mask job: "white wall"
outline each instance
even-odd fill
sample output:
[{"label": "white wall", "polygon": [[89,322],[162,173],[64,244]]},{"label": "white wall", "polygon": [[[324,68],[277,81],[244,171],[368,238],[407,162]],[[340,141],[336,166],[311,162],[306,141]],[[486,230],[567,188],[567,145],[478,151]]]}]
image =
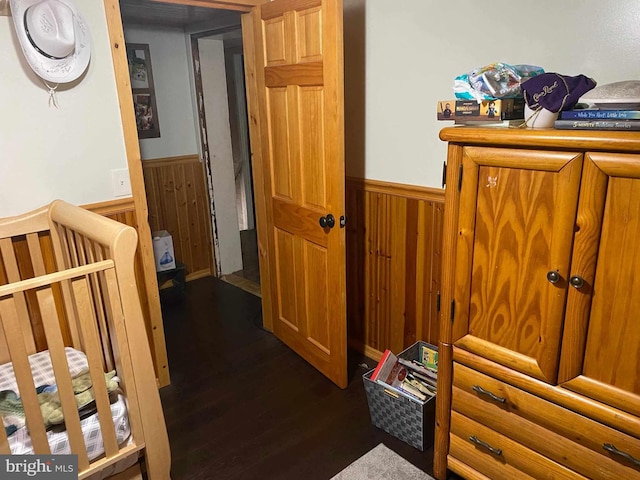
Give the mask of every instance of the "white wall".
[{"label": "white wall", "polygon": [[104,9],[102,0],[85,0],[77,3],[92,33],[92,58],[85,76],[79,81],[58,87],[59,110],[48,106],[48,95],[40,78],[34,74],[24,59],[10,16],[0,18],[0,217],[19,214],[41,206],[57,198],[76,204],[85,204],[115,199],[110,170],[127,167],[123,134]]},{"label": "white wall", "polygon": [[198,141],[196,135],[192,95],[191,94],[190,65],[187,54],[188,48],[188,40],[182,29],[153,26],[124,25],[125,42],[149,44],[160,134],[160,138],[139,139],[142,160],[194,154],[199,152]]},{"label": "white wall", "polygon": [[[472,0],[442,1],[404,0],[400,3],[383,0],[345,0],[345,91],[347,111],[347,175],[379,180],[440,188],[442,162],[446,154],[446,145],[438,139],[438,131],[449,122],[436,121],[436,101],[453,97],[453,79],[457,75],[496,61],[514,64],[536,64],[550,71],[567,75],[586,74],[602,84],[623,80],[640,79],[640,3],[636,0],[541,0],[532,3],[521,0],[494,0],[482,3]],[[358,142],[364,147],[364,158],[359,158],[357,151]]]},{"label": "white wall", "polygon": [[210,159],[214,203],[216,207],[217,245],[216,255],[220,263],[220,274],[228,274],[242,269],[242,256],[236,204],[236,194],[231,139],[223,41],[211,38],[198,39],[202,82]]},{"label": "white wall", "polygon": [[[345,22],[347,174],[386,181],[438,187],[446,149],[437,134],[444,123],[435,121],[436,100],[451,96],[454,76],[493,61],[539,64],[548,70],[570,75],[584,73],[601,83],[640,78],[640,3],[636,0],[577,0],[525,2],[521,0],[493,0],[489,6],[469,0],[443,1],[403,0],[402,5],[384,0],[355,0],[345,0]],[[59,88],[60,109],[50,108],[45,88],[23,59],[10,17],[0,17],[0,181],[0,217],[22,213],[60,197],[78,205],[114,199],[110,170],[127,166],[104,9],[102,0],[83,0],[80,7],[93,34],[92,59],[85,77],[79,82]],[[161,157],[197,152],[195,133],[183,133],[178,140],[188,139],[189,148],[162,150]],[[191,98],[178,102],[189,110],[189,120],[180,125],[194,132]],[[155,76],[163,76],[164,62],[156,62],[154,46],[151,52]],[[168,134],[163,111],[159,112],[161,134]],[[164,88],[156,81],[156,86],[164,100]],[[182,53],[188,47],[181,36]],[[146,155],[157,156],[151,146]],[[130,39],[144,43],[143,38]]]}]

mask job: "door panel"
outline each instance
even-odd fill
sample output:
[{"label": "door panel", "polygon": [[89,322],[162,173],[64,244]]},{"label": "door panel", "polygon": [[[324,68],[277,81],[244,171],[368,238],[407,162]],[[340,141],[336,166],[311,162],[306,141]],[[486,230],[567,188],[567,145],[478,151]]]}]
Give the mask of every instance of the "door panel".
[{"label": "door panel", "polygon": [[[582,156],[571,153],[493,150],[489,148],[466,147],[463,156],[463,179],[460,197],[459,236],[457,252],[459,269],[456,275],[456,321],[467,322],[466,335],[456,341],[456,345],[510,367],[551,383],[556,381],[571,249],[582,161]],[[548,271],[556,271],[561,279],[555,285],[547,280]]]},{"label": "door panel", "polygon": [[[344,158],[342,32],[342,5],[340,0],[275,0],[253,10],[252,35],[255,46],[255,56],[246,55],[247,71],[256,73],[252,79],[248,74],[248,89],[254,88],[256,100],[250,110],[261,134],[257,140],[252,136],[253,161],[262,163],[269,259],[267,275],[271,296],[263,307],[269,308],[275,334],[338,385],[346,388],[345,232],[339,225],[339,217],[344,214]],[[335,219],[335,228],[322,228],[318,220],[332,213]]]},{"label": "door panel", "polygon": [[600,189],[599,194],[604,200],[601,220],[601,232],[594,278],[593,282],[580,267],[581,263],[576,261],[571,273],[585,278],[585,285],[578,289],[572,289],[571,296],[580,297],[591,297],[591,307],[588,317],[586,344],[582,350],[582,368],[576,378],[564,384],[568,388],[633,414],[640,416],[640,310],[640,296],[628,294],[640,289],[640,207],[640,156],[626,155],[591,154],[587,167],[603,172],[606,177],[606,188]]}]

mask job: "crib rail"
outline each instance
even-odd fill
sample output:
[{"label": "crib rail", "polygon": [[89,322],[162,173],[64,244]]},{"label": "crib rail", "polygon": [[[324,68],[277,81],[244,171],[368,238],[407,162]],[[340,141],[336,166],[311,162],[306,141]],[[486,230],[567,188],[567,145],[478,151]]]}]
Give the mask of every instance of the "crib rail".
[{"label": "crib rail", "polygon": [[[133,228],[60,201],[56,201],[47,207],[22,216],[0,220],[0,363],[12,362],[34,451],[38,454],[50,454],[44,420],[39,405],[28,356],[44,349],[49,350],[72,452],[78,454],[80,478],[86,477],[125,454],[144,448],[151,442],[160,447],[145,450],[148,469],[168,475],[169,448],[134,277],[133,264],[137,235]],[[104,445],[105,458],[92,464],[89,460],[82,432],[65,350],[68,345],[86,353]],[[112,369],[116,370],[127,398],[128,416],[134,443],[122,448],[118,446],[103,373]],[[0,453],[10,454],[8,436],[0,427]],[[165,457],[160,468],[156,460]],[[144,409],[139,403],[145,398]]]}]

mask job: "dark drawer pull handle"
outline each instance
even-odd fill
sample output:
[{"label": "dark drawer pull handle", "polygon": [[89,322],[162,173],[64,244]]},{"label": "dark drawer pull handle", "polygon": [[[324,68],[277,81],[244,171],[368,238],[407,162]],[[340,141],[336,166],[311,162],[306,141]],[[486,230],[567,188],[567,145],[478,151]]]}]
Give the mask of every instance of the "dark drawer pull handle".
[{"label": "dark drawer pull handle", "polygon": [[502,403],[505,403],[506,399],[507,398],[497,396],[491,392],[484,389],[480,386],[475,384],[472,388],[474,391],[480,394],[485,395],[489,397],[495,401]]},{"label": "dark drawer pull handle", "polygon": [[475,436],[470,436],[469,439],[471,442],[476,444],[488,450],[492,453],[497,456],[501,456],[502,454],[502,450],[498,448],[495,448],[491,446],[487,443],[479,439]]},{"label": "dark drawer pull handle", "polygon": [[616,455],[618,455],[628,460],[636,466],[640,467],[640,460],[635,458],[628,453],[618,450],[614,445],[609,443],[602,444],[604,449]]}]

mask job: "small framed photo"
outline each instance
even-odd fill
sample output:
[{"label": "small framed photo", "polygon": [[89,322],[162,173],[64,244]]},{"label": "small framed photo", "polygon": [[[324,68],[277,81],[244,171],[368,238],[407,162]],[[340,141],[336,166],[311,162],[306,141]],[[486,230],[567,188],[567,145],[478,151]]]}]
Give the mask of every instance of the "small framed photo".
[{"label": "small framed photo", "polygon": [[136,121],[139,138],[155,138],[160,137],[160,133],[154,87],[149,45],[145,44],[127,44],[126,48]]}]

